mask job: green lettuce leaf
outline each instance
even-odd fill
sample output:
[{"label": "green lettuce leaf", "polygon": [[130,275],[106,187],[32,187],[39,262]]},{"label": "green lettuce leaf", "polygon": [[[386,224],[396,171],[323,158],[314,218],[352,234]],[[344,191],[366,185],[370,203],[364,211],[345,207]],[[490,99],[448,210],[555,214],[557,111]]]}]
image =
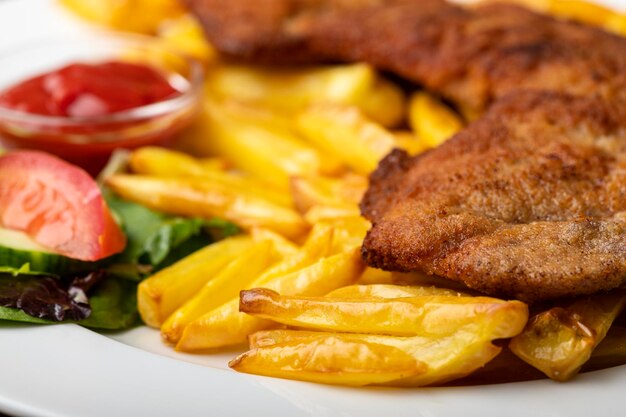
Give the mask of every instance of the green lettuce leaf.
[{"label": "green lettuce leaf", "polygon": [[97,285],[89,295],[89,301],[92,310],[91,315],[87,318],[78,322],[78,324],[90,328],[113,330],[123,329],[131,327],[139,323],[139,318],[137,310],[136,295],[136,284],[128,280],[111,278],[107,278]]},{"label": "green lettuce leaf", "polygon": [[[128,241],[126,249],[114,259],[114,264],[140,264],[153,266],[153,271],[162,268],[219,239],[238,233],[239,229],[232,223],[218,219],[187,218],[160,213],[135,203],[121,199],[108,190],[103,193],[110,208],[118,218],[127,236]],[[127,266],[126,272],[130,272]],[[114,269],[120,267],[116,265]]]},{"label": "green lettuce leaf", "polygon": [[[76,323],[85,327],[108,330],[116,330],[128,328],[139,323],[136,305],[136,284],[127,280],[112,278],[106,278],[92,289],[89,293],[89,303],[91,307],[91,314],[86,319],[78,321],[65,320],[61,323]],[[31,316],[16,308],[0,307],[0,320],[40,324],[58,324],[59,322]]]},{"label": "green lettuce leaf", "polygon": [[39,318],[31,316],[27,314],[21,310],[14,308],[4,307],[0,307],[0,320],[12,321],[28,323],[45,324],[56,323],[49,320]]}]

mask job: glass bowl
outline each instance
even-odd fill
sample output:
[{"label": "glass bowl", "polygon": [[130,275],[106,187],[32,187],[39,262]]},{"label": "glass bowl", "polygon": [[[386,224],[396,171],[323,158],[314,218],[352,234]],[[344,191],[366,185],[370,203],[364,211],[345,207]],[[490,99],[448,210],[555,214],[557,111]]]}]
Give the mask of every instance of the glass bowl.
[{"label": "glass bowl", "polygon": [[196,112],[200,98],[204,73],[202,64],[174,50],[166,48],[155,38],[137,35],[124,35],[99,32],[76,39],[50,39],[19,46],[0,53],[0,92],[25,80],[76,62],[96,63],[114,60],[148,65],[162,72],[179,94],[155,103],[101,116],[79,117],[52,116],[35,114],[0,106],[0,143],[5,149],[26,148],[43,150],[57,155],[86,169],[93,174],[97,173],[104,165],[113,150],[117,148],[134,148],[147,145],[167,145],[177,133],[191,122]]}]

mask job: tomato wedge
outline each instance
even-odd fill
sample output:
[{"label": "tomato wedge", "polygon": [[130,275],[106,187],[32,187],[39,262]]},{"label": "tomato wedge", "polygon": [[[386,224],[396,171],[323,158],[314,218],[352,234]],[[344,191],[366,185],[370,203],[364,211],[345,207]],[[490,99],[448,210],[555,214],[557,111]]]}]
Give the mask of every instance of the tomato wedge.
[{"label": "tomato wedge", "polygon": [[25,232],[40,244],[59,254],[72,258],[87,261],[95,261],[122,251],[126,244],[126,238],[112,216],[94,180],[82,169],[47,153],[36,151],[16,151],[0,156],[0,226]]}]

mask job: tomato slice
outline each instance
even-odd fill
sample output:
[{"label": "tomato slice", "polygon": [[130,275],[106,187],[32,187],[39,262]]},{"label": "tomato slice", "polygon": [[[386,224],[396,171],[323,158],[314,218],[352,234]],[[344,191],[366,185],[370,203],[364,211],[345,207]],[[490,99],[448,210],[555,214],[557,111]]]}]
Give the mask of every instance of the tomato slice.
[{"label": "tomato slice", "polygon": [[126,244],[126,238],[112,216],[94,180],[82,169],[47,153],[36,151],[14,151],[0,157],[0,226],[25,232],[37,242],[55,252],[71,258],[88,261],[95,261],[122,251]]}]

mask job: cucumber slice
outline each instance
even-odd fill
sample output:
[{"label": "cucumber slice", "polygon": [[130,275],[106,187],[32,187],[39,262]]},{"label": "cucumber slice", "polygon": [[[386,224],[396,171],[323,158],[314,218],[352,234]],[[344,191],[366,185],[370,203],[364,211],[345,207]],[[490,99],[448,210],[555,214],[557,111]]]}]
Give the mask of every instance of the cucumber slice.
[{"label": "cucumber slice", "polygon": [[95,269],[95,264],[87,262],[76,260],[57,254],[53,253],[33,240],[26,234],[22,232],[8,229],[0,228],[0,266],[19,268],[28,262],[31,271],[46,272],[56,274],[62,274],[81,271],[87,271]]}]

